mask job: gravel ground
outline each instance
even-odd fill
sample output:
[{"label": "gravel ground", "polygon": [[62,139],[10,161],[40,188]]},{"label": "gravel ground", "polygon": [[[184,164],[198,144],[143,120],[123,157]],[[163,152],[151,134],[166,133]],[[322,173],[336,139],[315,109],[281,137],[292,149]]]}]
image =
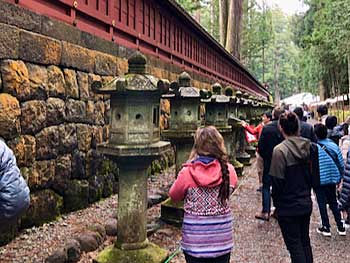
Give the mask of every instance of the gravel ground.
[{"label": "gravel ground", "polygon": [[[234,235],[234,247],[231,258],[231,262],[264,263],[290,263],[288,252],[285,247],[277,222],[273,219],[268,222],[259,221],[254,218],[255,213],[259,211],[261,206],[261,195],[256,191],[257,183],[254,166],[245,168],[245,177],[240,180],[240,186],[231,199],[231,204],[235,220]],[[67,239],[71,238],[92,223],[103,223],[109,218],[115,216],[117,204],[117,197],[113,196],[86,209],[69,214],[52,223],[36,228],[25,230],[13,241],[6,246],[0,248],[0,262],[42,262],[54,250],[64,245]],[[333,237],[327,238],[317,235],[316,230],[319,223],[319,211],[315,204],[311,224],[310,233],[315,263],[335,262],[340,263],[350,262],[350,233],[345,237],[338,237],[335,227],[331,229]],[[181,230],[168,225],[163,225],[161,229],[148,239],[173,253],[177,249],[181,238]],[[149,181],[149,192],[154,193],[161,187],[167,187],[174,179],[174,172],[170,171],[165,174]],[[160,205],[157,205],[148,210],[148,222],[155,222],[160,214]],[[79,263],[91,262],[97,251],[83,255]],[[185,263],[183,255],[180,253],[172,259],[170,263]],[[105,241],[104,246],[111,245],[114,239],[110,238]],[[332,215],[330,215],[331,225],[335,226]]]}]

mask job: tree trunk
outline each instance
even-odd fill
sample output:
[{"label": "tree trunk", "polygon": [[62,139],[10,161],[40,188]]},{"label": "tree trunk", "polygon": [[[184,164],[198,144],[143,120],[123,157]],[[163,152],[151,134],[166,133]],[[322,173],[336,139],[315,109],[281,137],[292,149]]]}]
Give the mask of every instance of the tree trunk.
[{"label": "tree trunk", "polygon": [[211,0],[210,7],[210,33],[213,37],[214,34],[215,22],[215,0]]},{"label": "tree trunk", "polygon": [[279,81],[279,52],[277,48],[275,52],[274,70],[274,79],[275,97],[275,103],[278,104],[280,103],[280,98]]},{"label": "tree trunk", "polygon": [[348,80],[349,84],[348,82],[349,88],[348,99],[350,95],[350,55],[349,53],[347,57],[348,65]]},{"label": "tree trunk", "polygon": [[[201,20],[201,8],[197,8],[194,12],[194,17],[196,21],[200,24]],[[196,0],[193,2],[196,2],[196,7],[200,5],[199,1],[201,0]]]},{"label": "tree trunk", "polygon": [[319,83],[319,89],[320,95],[319,93],[320,99],[320,101],[324,101],[325,100],[327,96],[326,95],[326,89],[324,83],[324,82],[322,79]]},{"label": "tree trunk", "polygon": [[219,24],[220,40],[220,44],[223,46],[225,46],[227,33],[228,15],[228,1],[230,0],[219,0]]},{"label": "tree trunk", "polygon": [[240,49],[241,43],[240,45],[241,40],[240,35],[241,37],[242,27],[243,5],[243,0],[231,0],[230,2],[227,28],[226,49],[233,55],[237,58],[240,59]]}]

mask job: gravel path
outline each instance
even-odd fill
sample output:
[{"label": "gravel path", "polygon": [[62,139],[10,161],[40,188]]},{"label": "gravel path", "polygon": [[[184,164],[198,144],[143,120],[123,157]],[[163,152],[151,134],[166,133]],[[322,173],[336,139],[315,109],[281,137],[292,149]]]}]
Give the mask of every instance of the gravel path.
[{"label": "gravel path", "polygon": [[[245,168],[245,177],[240,180],[240,187],[235,193],[231,200],[235,223],[234,232],[234,247],[231,258],[231,262],[263,263],[290,263],[288,252],[285,247],[277,222],[273,219],[268,222],[259,221],[254,218],[255,213],[260,210],[261,195],[256,191],[257,180],[253,166]],[[15,262],[42,262],[54,250],[64,245],[67,239],[71,238],[92,223],[103,223],[108,219],[114,216],[117,208],[117,197],[113,196],[86,209],[64,216],[57,221],[37,228],[28,229],[22,233],[13,241],[6,246],[0,248],[0,263]],[[314,255],[315,263],[335,262],[340,263],[350,262],[350,233],[345,237],[340,237],[336,234],[335,227],[331,228],[332,238],[327,238],[317,235],[316,230],[319,223],[319,214],[317,205],[314,205],[310,233]],[[168,225],[163,225],[161,229],[148,239],[173,253],[177,249],[181,238],[181,230]],[[149,191],[154,193],[161,187],[167,187],[174,179],[174,172],[170,171],[154,180],[149,180]],[[148,210],[148,222],[154,222],[160,216],[160,205],[157,205]],[[99,252],[95,251],[83,255],[80,263],[92,262],[92,258]],[[179,253],[170,263],[185,263],[183,255]],[[104,243],[104,246],[111,245],[114,239],[110,238]],[[335,226],[332,215],[330,215],[331,225]]]}]

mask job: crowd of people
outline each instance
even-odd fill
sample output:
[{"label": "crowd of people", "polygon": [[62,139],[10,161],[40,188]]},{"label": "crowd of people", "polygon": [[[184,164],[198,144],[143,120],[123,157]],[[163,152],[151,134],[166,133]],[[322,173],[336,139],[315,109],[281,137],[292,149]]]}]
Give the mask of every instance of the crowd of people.
[{"label": "crowd of people", "polygon": [[[259,190],[262,196],[262,210],[254,216],[257,220],[269,221],[271,217],[275,217],[278,221],[285,244],[290,254],[292,263],[306,263],[313,262],[313,256],[309,233],[311,215],[313,210],[312,191],[315,194],[322,224],[314,231],[327,238],[332,235],[327,209],[327,204],[333,214],[336,224],[336,233],[341,236],[346,236],[346,229],[350,228],[350,137],[348,131],[350,120],[338,125],[336,116],[328,116],[328,108],[323,105],[318,108],[319,121],[313,126],[305,121],[303,109],[298,107],[291,111],[287,111],[280,107],[275,107],[272,113],[266,112],[262,115],[262,123],[256,127],[252,127],[242,120],[242,126],[251,133],[258,137],[256,170],[259,178]],[[232,248],[232,215],[228,202],[229,197],[237,183],[237,177],[234,169],[229,162],[223,139],[214,126],[197,129],[194,141],[194,145],[189,160],[185,163],[169,193],[170,197],[174,200],[184,200],[184,219],[182,233],[182,247],[187,263],[213,262],[218,263],[230,261],[230,252]]]}]

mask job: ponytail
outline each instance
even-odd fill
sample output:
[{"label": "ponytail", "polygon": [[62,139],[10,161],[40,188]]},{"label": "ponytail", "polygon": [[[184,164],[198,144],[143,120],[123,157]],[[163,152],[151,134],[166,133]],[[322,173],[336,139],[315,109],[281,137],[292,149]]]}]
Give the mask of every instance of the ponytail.
[{"label": "ponytail", "polygon": [[218,160],[220,164],[221,168],[222,176],[222,182],[220,186],[219,195],[218,197],[220,198],[222,204],[224,205],[228,199],[229,197],[229,172],[227,162],[223,158],[219,158]]}]

